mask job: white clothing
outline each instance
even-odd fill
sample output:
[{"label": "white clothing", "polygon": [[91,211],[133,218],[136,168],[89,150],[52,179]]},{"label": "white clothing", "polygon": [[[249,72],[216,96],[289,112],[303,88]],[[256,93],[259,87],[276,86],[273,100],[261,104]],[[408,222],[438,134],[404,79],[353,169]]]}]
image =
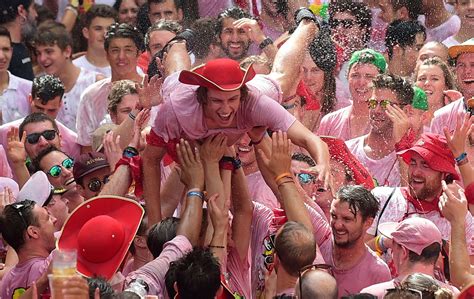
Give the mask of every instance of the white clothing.
[{"label": "white clothing", "polygon": [[457,34],[460,29],[461,23],[460,18],[456,15],[452,15],[447,21],[435,28],[426,28],[424,15],[423,15],[418,18],[420,22],[426,29],[426,33],[427,37],[425,43],[431,41],[435,41],[442,42],[449,37]]},{"label": "white clothing", "polygon": [[30,106],[28,99],[28,97],[31,92],[32,86],[32,82],[16,76],[8,72],[9,77],[9,81],[8,86],[3,92],[0,96],[0,104],[2,115],[1,124],[7,123],[18,119],[24,117],[29,114]]},{"label": "white clothing", "polygon": [[73,64],[78,67],[80,67],[87,70],[99,73],[105,76],[106,77],[111,77],[111,67],[109,66],[103,67],[99,67],[94,65],[87,60],[86,55],[83,55],[73,60]]}]

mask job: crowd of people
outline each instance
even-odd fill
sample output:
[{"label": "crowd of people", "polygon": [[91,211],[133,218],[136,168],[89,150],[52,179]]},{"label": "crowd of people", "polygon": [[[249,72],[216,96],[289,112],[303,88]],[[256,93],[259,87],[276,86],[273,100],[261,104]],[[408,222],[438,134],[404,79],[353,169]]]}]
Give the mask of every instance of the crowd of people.
[{"label": "crowd of people", "polygon": [[61,280],[63,298],[405,298],[474,298],[474,173],[471,160],[474,144],[474,0],[343,0],[321,1],[295,0],[0,0],[0,299],[57,297],[48,278],[54,275],[54,256],[62,251],[73,250],[77,253],[76,273]]}]

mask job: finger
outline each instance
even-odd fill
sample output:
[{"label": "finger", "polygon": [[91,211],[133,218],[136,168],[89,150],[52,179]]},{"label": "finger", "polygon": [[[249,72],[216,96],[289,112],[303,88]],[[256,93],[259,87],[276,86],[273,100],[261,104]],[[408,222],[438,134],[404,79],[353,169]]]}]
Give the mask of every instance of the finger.
[{"label": "finger", "polygon": [[100,292],[99,288],[96,288],[94,292],[94,299],[100,299]]},{"label": "finger", "polygon": [[449,144],[452,138],[451,134],[446,126],[444,128],[443,126],[443,130],[447,143]]},{"label": "finger", "polygon": [[184,165],[185,165],[189,166],[191,163],[190,157],[186,144],[188,142],[183,139],[181,139],[180,144],[180,148],[182,152],[183,160]]},{"label": "finger", "polygon": [[26,140],[26,131],[23,131],[22,137],[20,141],[21,143],[25,144]]},{"label": "finger", "polygon": [[194,154],[190,145],[189,142],[185,141],[184,143],[186,152],[186,156],[187,156],[190,162],[194,164],[195,160]]}]

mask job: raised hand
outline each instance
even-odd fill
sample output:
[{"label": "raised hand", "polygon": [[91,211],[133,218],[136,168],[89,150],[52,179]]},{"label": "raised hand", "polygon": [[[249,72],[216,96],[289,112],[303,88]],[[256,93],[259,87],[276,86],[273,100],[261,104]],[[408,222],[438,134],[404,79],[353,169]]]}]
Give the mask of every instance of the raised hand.
[{"label": "raised hand", "polygon": [[204,171],[200,156],[200,152],[196,147],[194,153],[188,141],[181,139],[179,144],[176,145],[177,150],[177,154],[180,164],[180,176],[181,180],[189,189],[196,188],[200,190],[204,190]]},{"label": "raised hand", "polygon": [[443,129],[449,149],[450,149],[454,156],[457,157],[462,154],[465,150],[466,141],[472,130],[472,126],[474,121],[474,116],[471,117],[469,113],[466,113],[463,117],[458,119],[455,130],[451,135],[447,127],[444,127]]},{"label": "raised hand", "polygon": [[2,193],[0,193],[0,214],[2,213],[5,207],[6,206],[14,203],[15,201],[12,190],[8,187],[4,187]]},{"label": "raised hand", "polygon": [[245,31],[248,35],[251,40],[256,43],[259,44],[266,38],[265,34],[263,33],[257,21],[247,18],[242,18],[233,22],[233,25],[235,28],[244,29]]},{"label": "raised hand", "polygon": [[112,130],[104,135],[103,141],[104,151],[104,152],[107,158],[107,160],[112,171],[114,171],[117,163],[120,159],[122,156],[122,149],[120,146],[120,135],[115,136],[114,132]]},{"label": "raised hand", "polygon": [[163,81],[158,75],[153,76],[149,81],[148,79],[148,75],[145,75],[143,81],[141,85],[137,84],[135,85],[139,96],[139,104],[140,108],[151,108],[152,106],[156,106],[162,103],[161,90],[162,85]]},{"label": "raised hand", "polygon": [[145,108],[138,113],[135,120],[134,125],[133,132],[133,136],[129,146],[131,146],[138,149],[142,143],[141,136],[142,136],[141,132],[148,126],[148,124],[150,117],[151,110],[147,108]]},{"label": "raised hand", "polygon": [[439,200],[438,205],[443,215],[447,220],[451,222],[458,221],[465,221],[466,214],[468,213],[468,206],[466,197],[462,188],[456,183],[448,185],[443,179],[442,183],[443,193]]},{"label": "raised hand", "polygon": [[284,173],[291,173],[291,140],[287,136],[286,132],[279,131],[273,133],[272,138],[272,148],[271,157],[267,157],[263,150],[259,149],[258,152],[264,164],[270,171],[274,177],[278,177],[280,175]]},{"label": "raised hand", "polygon": [[26,135],[26,131],[24,131],[21,140],[19,137],[19,129],[13,126],[7,134],[7,150],[6,154],[7,154],[9,160],[13,163],[24,163],[27,158],[27,154],[25,149]]},{"label": "raised hand", "polygon": [[223,156],[227,148],[227,136],[221,133],[219,134],[207,137],[204,142],[201,146],[200,151],[201,157],[204,163],[213,163],[213,162],[217,163]]},{"label": "raised hand", "polygon": [[395,105],[388,104],[386,112],[387,115],[393,123],[393,138],[395,142],[399,142],[408,131],[411,125],[410,120],[407,114],[399,107]]}]

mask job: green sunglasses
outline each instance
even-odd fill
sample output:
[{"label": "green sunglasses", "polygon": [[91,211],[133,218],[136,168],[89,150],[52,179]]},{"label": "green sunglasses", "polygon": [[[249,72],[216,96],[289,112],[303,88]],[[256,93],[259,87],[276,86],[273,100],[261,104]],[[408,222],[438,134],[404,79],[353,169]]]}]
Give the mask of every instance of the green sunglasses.
[{"label": "green sunglasses", "polygon": [[67,158],[61,162],[61,165],[55,165],[51,167],[47,173],[48,174],[53,177],[58,177],[61,175],[62,171],[62,167],[63,167],[68,170],[72,169],[72,168],[74,165],[74,160],[71,158]]}]

